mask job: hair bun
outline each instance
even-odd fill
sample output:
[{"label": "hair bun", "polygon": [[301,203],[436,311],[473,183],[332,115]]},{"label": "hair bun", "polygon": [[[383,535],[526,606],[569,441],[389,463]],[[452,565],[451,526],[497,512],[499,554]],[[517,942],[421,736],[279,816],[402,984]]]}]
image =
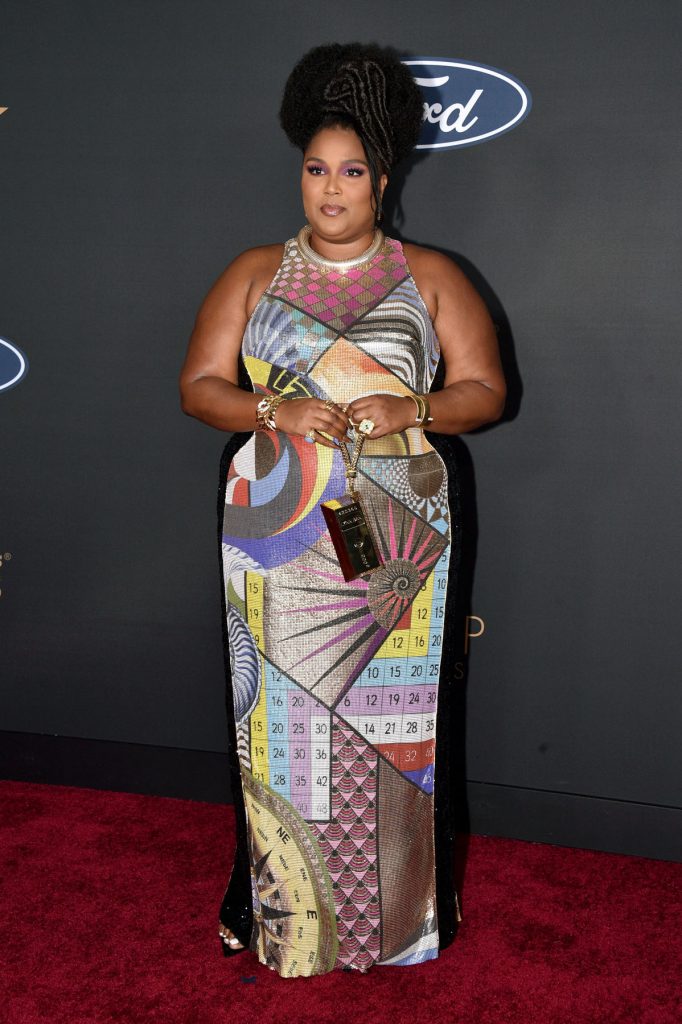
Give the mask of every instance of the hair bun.
[{"label": "hair bun", "polygon": [[389,168],[393,165],[393,143],[390,117],[387,108],[387,86],[385,72],[375,60],[366,59],[358,62],[347,61],[340,66],[337,73],[325,86],[323,93],[325,113],[346,113],[363,128],[363,133],[374,148],[384,167]]},{"label": "hair bun", "polygon": [[372,147],[385,169],[389,170],[413,149],[419,137],[423,116],[423,97],[409,70],[401,61],[398,53],[393,47],[381,47],[376,44],[349,43],[318,46],[307,52],[298,62],[287,79],[279,113],[280,123],[291,143],[303,151],[321,125],[336,114],[353,125],[363,141]]}]

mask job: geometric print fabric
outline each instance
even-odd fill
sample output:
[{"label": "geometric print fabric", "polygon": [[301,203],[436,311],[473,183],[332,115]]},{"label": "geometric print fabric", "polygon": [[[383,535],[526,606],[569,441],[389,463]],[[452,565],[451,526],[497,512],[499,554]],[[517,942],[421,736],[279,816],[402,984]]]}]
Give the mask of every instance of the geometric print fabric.
[{"label": "geometric print fabric", "polygon": [[[347,966],[365,972],[375,963],[412,964],[436,957],[433,785],[437,768],[435,738],[450,541],[446,468],[420,428],[409,428],[400,434],[366,442],[356,483],[381,557],[381,567],[349,582],[344,580],[319,507],[321,501],[344,494],[345,478],[340,453],[279,432],[257,432],[246,442],[228,469],[223,537],[228,633],[241,775],[245,801],[254,913],[251,948],[264,964],[286,977],[317,974]],[[281,266],[247,323],[241,352],[255,392],[264,394],[313,395],[339,402],[378,392],[405,395],[429,391],[438,359],[438,342],[398,240],[387,238],[374,258],[345,272],[305,260],[295,238],[286,241]]]}]

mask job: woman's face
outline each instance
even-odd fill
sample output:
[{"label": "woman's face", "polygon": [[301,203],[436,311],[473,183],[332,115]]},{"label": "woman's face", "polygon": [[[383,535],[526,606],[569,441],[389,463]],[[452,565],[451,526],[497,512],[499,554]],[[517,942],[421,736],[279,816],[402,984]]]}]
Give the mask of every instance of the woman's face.
[{"label": "woman's face", "polygon": [[[336,126],[322,129],[312,138],[304,153],[302,171],[302,197],[305,214],[315,234],[331,240],[350,242],[374,230],[374,210],[370,176],[366,155],[360,138],[352,128]],[[388,178],[383,174],[378,182],[382,196]]]}]

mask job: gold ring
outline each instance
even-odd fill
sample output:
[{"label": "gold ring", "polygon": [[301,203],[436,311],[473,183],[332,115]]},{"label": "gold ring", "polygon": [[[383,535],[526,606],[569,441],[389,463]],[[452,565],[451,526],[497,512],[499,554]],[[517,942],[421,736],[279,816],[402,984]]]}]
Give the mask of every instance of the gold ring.
[{"label": "gold ring", "polygon": [[336,404],[333,400],[329,399],[327,399],[324,403],[324,407],[329,410],[330,410],[336,406]]},{"label": "gold ring", "polygon": [[303,438],[308,442],[313,444],[316,440],[315,435],[316,431],[315,428],[310,428],[306,433]]},{"label": "gold ring", "polygon": [[370,435],[375,428],[375,423],[371,419],[365,418],[359,423],[358,428],[361,434]]}]

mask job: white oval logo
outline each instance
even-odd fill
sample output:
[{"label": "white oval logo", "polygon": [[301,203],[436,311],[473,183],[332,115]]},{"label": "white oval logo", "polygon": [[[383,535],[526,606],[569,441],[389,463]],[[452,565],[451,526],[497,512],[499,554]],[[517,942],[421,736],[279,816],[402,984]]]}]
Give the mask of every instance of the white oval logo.
[{"label": "white oval logo", "polygon": [[531,97],[529,91],[519,80],[499,69],[471,62],[425,58],[416,58],[402,61],[411,71],[424,96],[424,121],[417,149],[440,149],[477,144],[509,131],[523,121],[531,109]]},{"label": "white oval logo", "polygon": [[28,360],[19,348],[0,336],[0,391],[7,390],[20,382],[28,371]]}]

